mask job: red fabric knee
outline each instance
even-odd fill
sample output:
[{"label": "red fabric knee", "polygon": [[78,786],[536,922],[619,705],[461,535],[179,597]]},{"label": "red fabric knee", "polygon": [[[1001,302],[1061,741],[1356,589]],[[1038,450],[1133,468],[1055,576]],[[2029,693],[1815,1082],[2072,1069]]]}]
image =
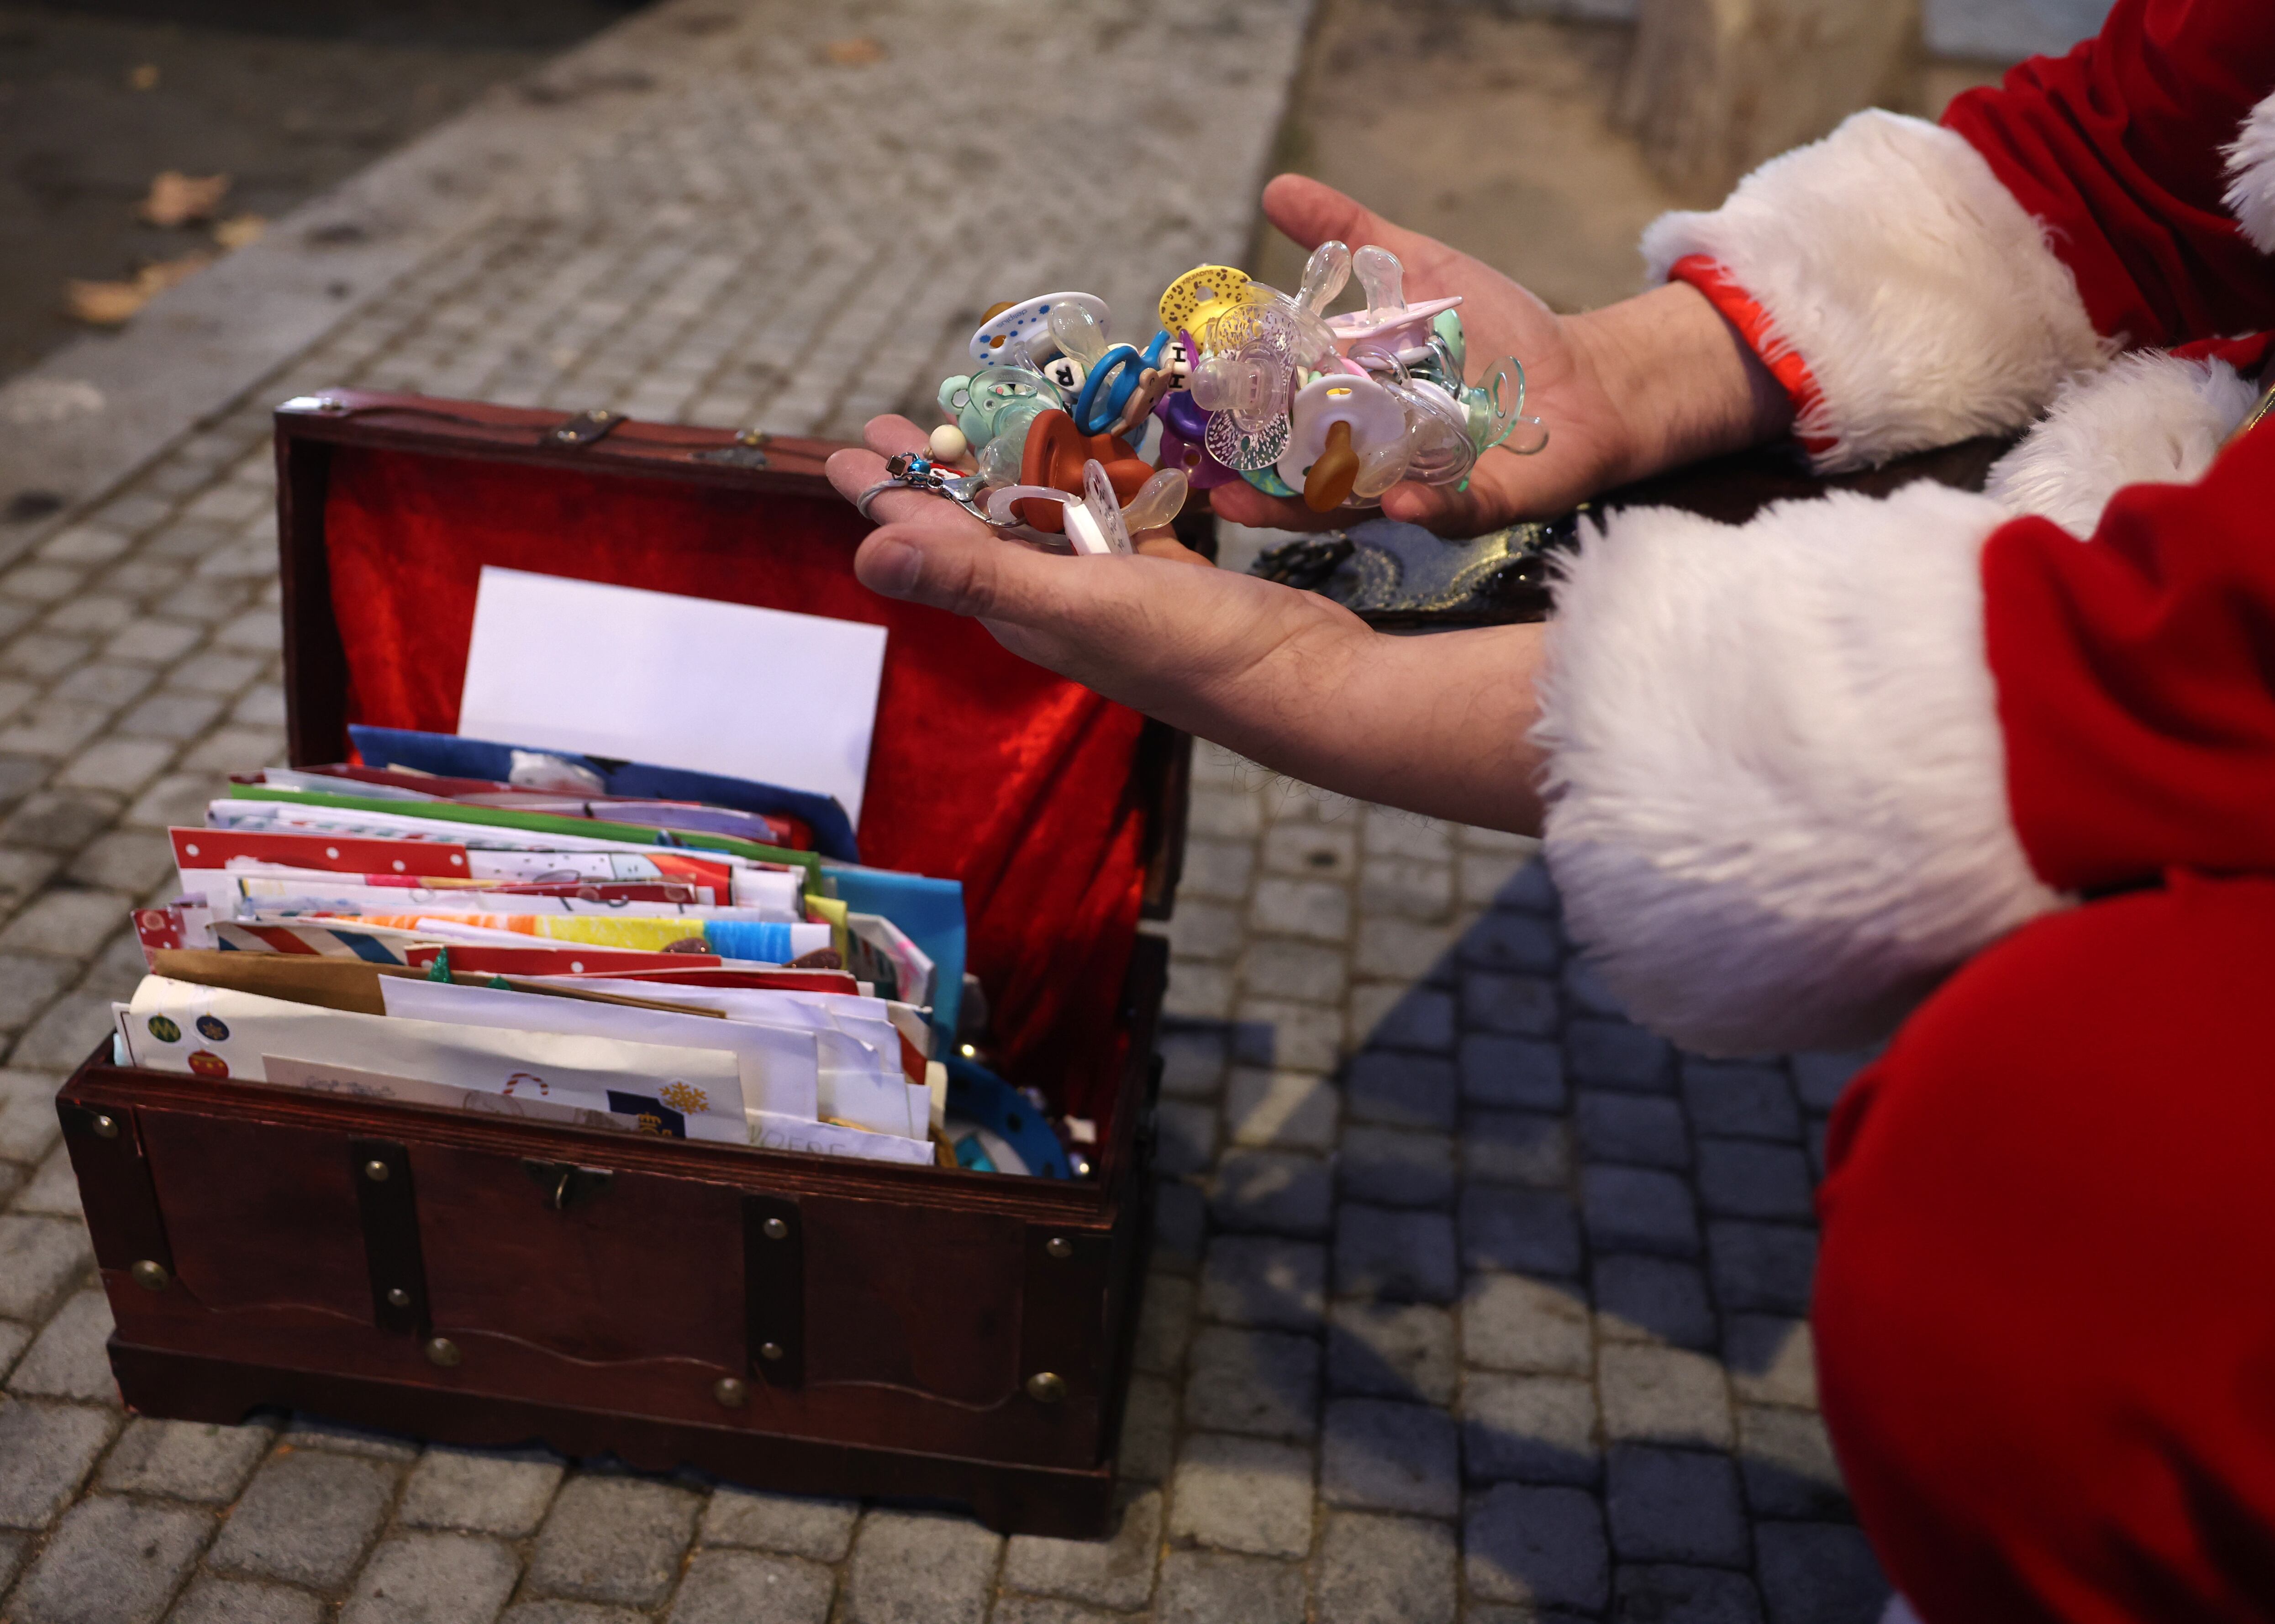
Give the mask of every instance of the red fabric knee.
[{"label": "red fabric knee", "polygon": [[1844,1100],[1832,1128],[1815,1314],[1825,1415],[1860,1514],[1891,1577],[1928,1624],[2261,1620],[2275,1618],[2275,881],[2176,878],[2167,889],[2106,901],[2037,922],[1971,962],[1924,1007]]}]

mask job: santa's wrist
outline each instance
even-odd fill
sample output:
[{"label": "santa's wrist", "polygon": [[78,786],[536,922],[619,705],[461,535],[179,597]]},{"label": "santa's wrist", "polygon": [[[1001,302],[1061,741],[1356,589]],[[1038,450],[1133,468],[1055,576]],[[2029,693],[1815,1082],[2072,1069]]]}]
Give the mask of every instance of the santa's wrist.
[{"label": "santa's wrist", "polygon": [[1790,397],[1733,325],[1694,287],[1678,282],[1568,320],[1568,329],[1581,366],[1591,371],[1622,427],[1609,452],[1601,484],[1611,486],[1779,438],[1789,430],[1794,415]]}]

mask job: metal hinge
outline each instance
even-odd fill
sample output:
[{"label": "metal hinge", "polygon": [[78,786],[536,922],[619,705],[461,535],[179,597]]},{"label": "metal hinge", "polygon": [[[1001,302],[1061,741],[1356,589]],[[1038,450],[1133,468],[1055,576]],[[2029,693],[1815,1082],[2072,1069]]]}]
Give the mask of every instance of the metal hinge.
[{"label": "metal hinge", "polygon": [[797,1202],[788,1197],[747,1194],[743,1198],[746,1333],[749,1370],[769,1386],[793,1389],[803,1385],[804,1318],[803,1235]]},{"label": "metal hinge", "polygon": [[691,460],[746,468],[765,468],[768,466],[768,459],[763,449],[771,437],[764,431],[746,428],[737,432],[732,445],[694,452]]},{"label": "metal hinge", "polygon": [[569,418],[548,431],[546,437],[548,443],[562,446],[581,448],[597,442],[625,420],[622,415],[603,408],[592,408]]},{"label": "metal hinge", "polygon": [[520,1163],[525,1173],[543,1194],[548,1206],[554,1211],[571,1211],[587,1205],[610,1188],[614,1176],[611,1170],[585,1167],[568,1163],[525,1159]]}]

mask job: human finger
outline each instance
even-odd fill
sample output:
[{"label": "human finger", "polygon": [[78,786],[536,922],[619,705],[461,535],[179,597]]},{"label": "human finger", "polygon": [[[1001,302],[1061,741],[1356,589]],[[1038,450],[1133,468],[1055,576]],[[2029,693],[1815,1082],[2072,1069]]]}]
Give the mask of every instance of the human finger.
[{"label": "human finger", "polygon": [[[858,503],[862,495],[888,478],[884,457],[871,450],[846,447],[830,455],[824,470],[835,489],[850,502]],[[910,519],[941,504],[942,497],[909,488],[887,488],[871,500],[866,515],[873,524]]]}]

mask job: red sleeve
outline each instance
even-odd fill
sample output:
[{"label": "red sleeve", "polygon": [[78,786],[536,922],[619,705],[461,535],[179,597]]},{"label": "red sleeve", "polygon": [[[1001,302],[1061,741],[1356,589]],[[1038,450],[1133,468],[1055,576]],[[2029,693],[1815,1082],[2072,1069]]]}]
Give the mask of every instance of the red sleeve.
[{"label": "red sleeve", "polygon": [[1967,93],[1952,102],[1942,121],[1977,149],[2022,207],[2049,228],[2050,246],[2069,266],[2096,329],[2139,346],[2163,346],[2275,327],[2275,266],[2243,238],[2225,203],[2225,154],[2248,113],[2275,88],[2275,11],[2263,0],[2118,0],[2099,34],[2061,57],[2032,59],[2010,71],[2000,87]]},{"label": "red sleeve", "polygon": [[1986,541],[1982,559],[1986,643],[2005,741],[2009,809],[2032,866],[2048,886],[2084,891],[2151,880],[2169,869],[2275,874],[2275,543],[2271,543],[2269,492],[2275,491],[2275,421],[2232,445],[2196,485],[2135,485],[2112,498],[2092,542],[2083,544],[2048,521],[2029,517],[2004,525]]}]

